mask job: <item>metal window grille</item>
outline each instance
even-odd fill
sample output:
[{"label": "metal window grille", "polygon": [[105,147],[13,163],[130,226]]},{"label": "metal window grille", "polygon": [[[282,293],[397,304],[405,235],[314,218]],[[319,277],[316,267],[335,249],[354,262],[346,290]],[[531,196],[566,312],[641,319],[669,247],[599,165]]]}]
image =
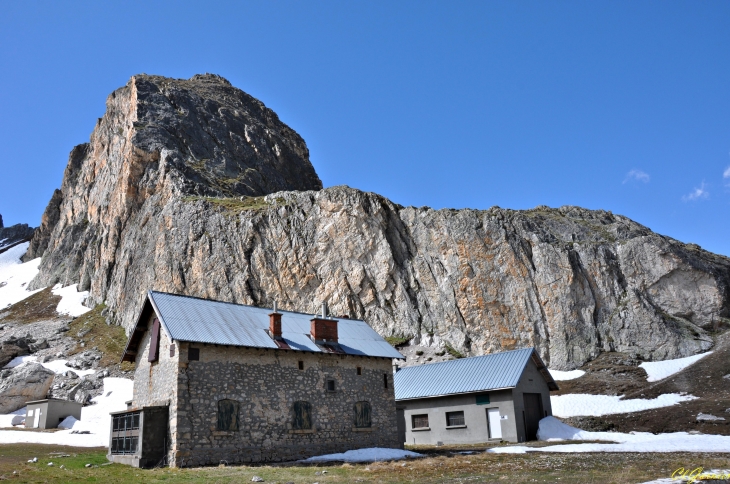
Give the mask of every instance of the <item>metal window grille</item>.
[{"label": "metal window grille", "polygon": [[461,426],[465,425],[464,415],[464,411],[457,411],[455,412],[446,412],[447,426]]},{"label": "metal window grille", "polygon": [[140,412],[131,412],[122,414],[114,415],[112,419],[112,427],[111,454],[131,454],[136,453],[138,448],[140,420]]},{"label": "metal window grille", "polygon": [[429,426],[428,414],[421,414],[417,415],[412,415],[412,428],[428,428]]}]

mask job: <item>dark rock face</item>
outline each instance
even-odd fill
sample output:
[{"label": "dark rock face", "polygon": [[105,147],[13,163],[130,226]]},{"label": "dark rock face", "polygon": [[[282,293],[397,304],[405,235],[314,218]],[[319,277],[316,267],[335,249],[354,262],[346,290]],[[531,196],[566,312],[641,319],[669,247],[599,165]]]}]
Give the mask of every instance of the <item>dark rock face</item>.
[{"label": "dark rock face", "polygon": [[[31,245],[38,251],[47,246],[34,287],[76,283],[91,291],[90,302],[107,302],[110,318],[130,329],[147,288],[241,303],[271,306],[276,299],[283,309],[313,311],[326,300],[333,313],[365,318],[380,334],[406,337],[423,346],[449,346],[467,356],[533,345],[554,369],[572,369],[606,351],[620,351],[649,360],[688,356],[713,346],[707,331],[730,325],[730,260],[662,236],[620,215],[571,207],[517,211],[495,208],[484,211],[401,207],[377,195],[343,187],[323,189],[307,160],[304,142],[260,104],[213,75],[181,81],[141,75],[108,98],[108,111],[96,127],[90,143],[72,151],[59,198],[52,201]],[[223,139],[226,129],[237,129],[242,138]],[[311,188],[315,191],[275,191],[276,186],[286,185],[286,190]],[[240,198],[265,193],[266,197]]]},{"label": "dark rock face", "polygon": [[43,287],[59,281],[65,284],[79,281],[81,290],[89,289],[97,274],[104,273],[103,280],[112,275],[116,250],[124,231],[132,219],[154,205],[158,208],[172,197],[191,196],[233,197],[262,195],[281,190],[321,189],[322,185],[308,158],[308,150],[302,138],[261,103],[218,76],[205,74],[184,80],[144,75],[132,77],[128,84],[112,93],[107,100],[107,111],[94,130],[89,143],[77,146],[71,152],[60,192],[55,192],[44,214],[42,224],[25,259],[45,254],[40,274],[32,286]]},{"label": "dark rock face", "polygon": [[9,249],[17,245],[31,240],[35,229],[25,224],[18,224],[8,227],[4,227],[2,217],[0,214],[0,253],[4,252]]}]

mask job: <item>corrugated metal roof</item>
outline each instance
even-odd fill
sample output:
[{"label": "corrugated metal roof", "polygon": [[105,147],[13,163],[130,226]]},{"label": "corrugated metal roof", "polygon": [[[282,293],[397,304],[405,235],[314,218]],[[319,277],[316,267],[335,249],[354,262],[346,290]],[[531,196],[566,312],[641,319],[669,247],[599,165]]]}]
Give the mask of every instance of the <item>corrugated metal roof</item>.
[{"label": "corrugated metal roof", "polygon": [[394,376],[394,387],[396,400],[432,397],[445,395],[483,391],[515,387],[534,350],[533,348],[517,350],[466,358],[402,368]]},{"label": "corrugated metal roof", "polygon": [[[196,298],[153,291],[149,291],[148,297],[168,334],[173,340],[214,344],[278,349],[278,347],[268,333],[270,309]],[[339,345],[346,354],[403,359],[402,355],[373,330],[365,321],[350,319],[338,319],[338,329]],[[278,310],[282,315],[282,337],[292,350],[323,352],[309,337],[311,325],[310,320],[316,315]]]}]

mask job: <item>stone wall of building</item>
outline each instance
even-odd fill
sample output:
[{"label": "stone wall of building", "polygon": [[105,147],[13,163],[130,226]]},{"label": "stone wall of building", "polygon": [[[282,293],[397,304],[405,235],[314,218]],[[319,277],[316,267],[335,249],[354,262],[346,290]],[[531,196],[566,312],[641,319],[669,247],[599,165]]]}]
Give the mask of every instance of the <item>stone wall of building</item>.
[{"label": "stone wall of building", "polygon": [[[168,423],[170,450],[167,461],[172,462],[174,446],[174,437],[177,431],[177,402],[179,373],[179,344],[175,343],[175,353],[172,357],[169,350],[173,344],[164,329],[160,327],[159,359],[153,363],[148,361],[150,346],[151,332],[147,331],[141,341],[135,363],[135,373],[132,406],[138,408],[149,406],[169,406]],[[152,320],[157,316],[153,313],[149,319],[147,327],[151,328]]]},{"label": "stone wall of building", "polygon": [[[188,343],[181,343],[179,352],[181,370],[178,374],[177,431],[172,444],[173,466],[217,465],[222,461],[229,463],[269,462],[294,460],[316,455],[369,447],[401,447],[397,434],[396,414],[390,359],[342,355],[189,344],[200,351],[200,360],[187,362]],[[217,430],[218,402],[225,399],[237,401],[239,429],[234,431]],[[293,405],[295,401],[308,401],[312,409],[312,430],[293,430]],[[355,429],[354,424],[354,404],[361,401],[369,402],[372,409],[372,426],[368,429]],[[327,379],[335,380],[335,391],[327,391]],[[304,369],[298,369],[301,360]],[[383,383],[387,377],[387,389]]]}]

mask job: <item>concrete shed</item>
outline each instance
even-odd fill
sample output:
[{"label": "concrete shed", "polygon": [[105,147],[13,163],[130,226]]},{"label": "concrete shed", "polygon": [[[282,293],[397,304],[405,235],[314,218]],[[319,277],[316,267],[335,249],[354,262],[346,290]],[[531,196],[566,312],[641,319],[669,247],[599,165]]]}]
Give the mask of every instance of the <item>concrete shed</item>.
[{"label": "concrete shed", "polygon": [[67,417],[72,416],[80,421],[81,415],[82,404],[73,401],[56,399],[45,399],[36,401],[27,402],[25,426],[28,428],[38,428],[42,429],[57,428],[59,424]]},{"label": "concrete shed", "polygon": [[403,368],[396,372],[394,378],[395,393],[401,438],[408,444],[442,444],[481,443],[491,441],[523,442],[536,439],[539,420],[552,414],[549,391],[559,389],[543,362],[533,348],[528,348],[482,356]]}]

